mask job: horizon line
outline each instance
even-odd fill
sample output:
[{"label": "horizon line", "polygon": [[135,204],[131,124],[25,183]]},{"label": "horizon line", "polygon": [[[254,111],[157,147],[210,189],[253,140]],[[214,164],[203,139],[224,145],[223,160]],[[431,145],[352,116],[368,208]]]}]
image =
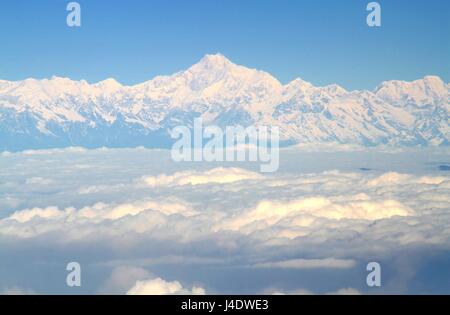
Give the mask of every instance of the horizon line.
[{"label": "horizon line", "polygon": [[218,52],[213,54],[209,53],[204,54],[202,58],[188,67],[172,73],[170,74],[162,74],[154,76],[147,80],[133,84],[123,84],[119,79],[112,77],[108,77],[98,81],[90,81],[86,79],[73,79],[68,76],[62,76],[55,74],[49,77],[41,77],[41,78],[32,76],[19,80],[9,80],[0,78],[0,82],[7,82],[14,83],[23,82],[28,80],[43,81],[51,81],[55,79],[64,79],[76,82],[84,82],[91,86],[100,84],[107,81],[113,81],[122,87],[126,88],[130,88],[147,83],[161,77],[171,77],[183,72],[187,71],[207,58],[214,57],[220,57],[234,66],[243,67],[249,70],[264,72],[269,75],[279,83],[283,88],[294,82],[300,80],[306,83],[308,83],[317,88],[323,88],[333,86],[337,86],[343,89],[347,92],[368,91],[374,91],[382,84],[388,82],[394,82],[411,83],[429,78],[437,78],[446,85],[450,85],[450,82],[445,82],[443,78],[438,75],[432,74],[428,74],[410,81],[398,79],[387,79],[382,81],[377,85],[371,89],[348,89],[337,83],[333,83],[325,85],[316,85],[310,81],[306,80],[299,76],[286,83],[282,83],[276,76],[265,70],[248,67],[244,65],[235,63],[225,56],[223,53]]}]

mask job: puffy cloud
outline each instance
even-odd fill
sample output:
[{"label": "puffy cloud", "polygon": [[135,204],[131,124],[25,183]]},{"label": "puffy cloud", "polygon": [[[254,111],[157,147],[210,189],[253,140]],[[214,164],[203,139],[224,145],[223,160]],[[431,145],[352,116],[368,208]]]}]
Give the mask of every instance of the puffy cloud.
[{"label": "puffy cloud", "polygon": [[[36,218],[50,219],[59,218],[63,217],[65,213],[61,211],[56,207],[49,207],[45,208],[39,208],[27,209],[13,213],[9,218],[13,220],[15,220],[21,223],[24,223]],[[70,211],[70,209],[67,210]]]},{"label": "puffy cloud", "polygon": [[[127,231],[140,232],[146,231],[156,227],[161,224],[165,224],[171,215],[178,215],[182,217],[188,217],[197,214],[191,207],[183,203],[170,200],[164,201],[144,200],[131,203],[115,204],[96,203],[96,204],[78,209],[71,207],[64,209],[60,209],[56,207],[26,209],[14,212],[12,215],[4,219],[0,220],[0,234],[15,236],[21,238],[31,238],[40,235],[56,231],[62,234],[60,240],[67,238],[72,239],[88,238],[102,235],[102,231],[107,235],[120,235]],[[122,220],[123,225],[118,228],[108,224],[108,222]],[[127,220],[130,218],[137,217],[141,214],[145,216],[146,220]],[[97,226],[110,226],[106,230]]]},{"label": "puffy cloud", "polygon": [[93,206],[85,207],[79,210],[78,215],[84,218],[97,218],[115,220],[122,218],[129,215],[131,216],[135,216],[147,210],[152,209],[157,210],[165,215],[180,214],[184,216],[191,216],[196,214],[196,212],[184,204],[177,202],[160,202],[150,200],[152,201],[140,201],[138,202],[115,205],[100,203],[94,204]]},{"label": "puffy cloud", "polygon": [[433,176],[435,177],[429,176],[421,176],[417,181],[418,184],[438,185],[442,184],[444,181],[448,180],[448,178],[441,176]]},{"label": "puffy cloud", "polygon": [[[286,202],[279,202],[266,200],[259,203],[255,209],[225,221],[224,223],[219,224],[218,229],[223,229],[238,230],[252,223],[260,221],[264,222],[264,226],[274,225],[281,220],[287,217],[291,217],[293,221],[293,225],[302,226],[308,226],[314,223],[316,217],[339,220],[346,219],[376,220],[396,216],[406,216],[413,215],[413,211],[399,202],[394,200],[375,201],[365,200],[355,200],[350,196],[350,201],[343,202],[339,202],[329,198],[319,197],[304,198]],[[252,228],[246,232],[253,232]]]},{"label": "puffy cloud", "polygon": [[367,184],[369,186],[376,186],[385,185],[389,186],[396,185],[415,184],[438,185],[445,181],[449,181],[447,177],[439,176],[415,176],[408,174],[403,174],[395,172],[389,172],[368,181]]},{"label": "puffy cloud", "polygon": [[394,185],[403,184],[411,179],[411,175],[405,174],[401,174],[394,172],[389,172],[368,181],[367,185],[369,186],[390,185]]},{"label": "puffy cloud", "polygon": [[[52,232],[60,233],[58,240],[70,240],[121,236],[131,232],[126,238],[129,242],[133,238],[138,242],[144,239],[149,242],[165,239],[177,242],[188,243],[204,239],[215,240],[217,247],[234,248],[245,239],[237,240],[233,233],[245,235],[262,245],[289,245],[289,240],[301,239],[306,242],[329,242],[337,237],[345,239],[353,237],[354,233],[364,234],[366,238],[375,240],[386,239],[392,244],[430,243],[443,244],[449,237],[447,212],[443,210],[449,209],[448,177],[423,176],[407,175],[408,179],[406,184],[392,186],[389,179],[402,178],[402,174],[391,173],[375,176],[365,173],[345,173],[337,171],[315,174],[271,177],[262,176],[243,185],[233,181],[217,188],[218,196],[193,203],[173,197],[116,203],[97,203],[79,208],[69,207],[62,209],[55,207],[25,209],[14,213],[0,221],[0,234],[29,238]],[[180,197],[185,190],[203,197],[204,189],[200,186],[180,186]],[[228,200],[241,200],[244,193],[250,201],[243,205],[228,204]],[[380,221],[375,225],[371,225],[374,221]],[[429,213],[430,206],[435,210]],[[210,174],[208,169],[204,174]]]},{"label": "puffy cloud", "polygon": [[156,176],[150,176],[142,178],[146,184],[152,187],[161,186],[199,185],[212,184],[227,184],[245,180],[254,180],[263,178],[260,174],[242,169],[238,168],[226,168],[221,167],[203,171],[186,171],[174,173],[173,175],[166,175],[164,174]]},{"label": "puffy cloud", "polygon": [[205,291],[203,288],[194,286],[190,289],[185,288],[177,281],[168,282],[160,278],[153,279],[141,281],[137,281],[135,285],[127,292],[127,295],[204,295]]}]

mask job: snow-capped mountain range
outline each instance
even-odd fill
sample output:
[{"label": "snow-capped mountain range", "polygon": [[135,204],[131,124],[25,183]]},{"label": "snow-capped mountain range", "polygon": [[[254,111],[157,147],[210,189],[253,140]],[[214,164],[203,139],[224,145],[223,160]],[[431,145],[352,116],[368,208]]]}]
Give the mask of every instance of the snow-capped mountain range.
[{"label": "snow-capped mountain range", "polygon": [[204,124],[226,125],[272,125],[279,126],[283,143],[337,143],[371,145],[450,145],[449,109],[449,85],[436,76],[428,76],[412,82],[394,81],[383,82],[373,91],[348,91],[337,85],[317,87],[299,78],[285,85],[267,73],[234,64],[222,55],[207,55],[190,68],[170,76],[160,76],[135,86],[123,86],[112,78],[94,84],[57,77],[42,80],[28,79],[21,81],[0,81],[0,150],[16,150],[74,146],[97,147],[131,147],[135,146],[166,147],[172,142],[168,130],[179,125],[192,125],[193,119],[202,116]]}]

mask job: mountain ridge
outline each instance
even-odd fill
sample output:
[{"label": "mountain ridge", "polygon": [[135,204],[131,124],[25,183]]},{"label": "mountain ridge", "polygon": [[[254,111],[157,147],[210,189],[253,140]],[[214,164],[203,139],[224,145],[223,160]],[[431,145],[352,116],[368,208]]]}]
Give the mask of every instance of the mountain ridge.
[{"label": "mountain ridge", "polygon": [[221,54],[206,55],[197,63],[187,69],[171,75],[157,76],[150,80],[134,85],[126,86],[111,78],[90,84],[84,80],[78,81],[54,76],[50,79],[13,81],[0,80],[0,150],[17,150],[72,146],[98,147],[102,146],[123,147],[141,145],[151,147],[168,147],[172,143],[167,130],[177,125],[191,125],[194,117],[202,117],[205,124],[228,125],[274,125],[280,128],[282,141],[286,143],[334,143],[357,144],[370,146],[384,144],[396,146],[437,145],[450,145],[449,110],[449,85],[436,76],[429,76],[410,82],[394,80],[381,82],[373,91],[363,90],[348,91],[336,84],[319,87],[298,78],[284,85],[267,72],[234,64]]}]

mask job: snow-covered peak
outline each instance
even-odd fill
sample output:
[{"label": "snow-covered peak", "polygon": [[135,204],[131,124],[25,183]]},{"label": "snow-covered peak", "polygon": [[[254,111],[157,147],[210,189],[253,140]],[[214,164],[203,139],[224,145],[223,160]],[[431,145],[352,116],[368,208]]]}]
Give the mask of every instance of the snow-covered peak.
[{"label": "snow-covered peak", "polygon": [[396,90],[406,89],[414,87],[419,87],[423,88],[425,87],[432,90],[437,90],[445,88],[445,84],[440,77],[436,76],[428,75],[423,78],[409,82],[405,81],[397,80],[390,80],[382,82],[375,90],[375,93],[383,89],[389,89]]},{"label": "snow-covered peak", "polygon": [[109,78],[102,81],[100,81],[94,84],[95,87],[102,89],[103,92],[106,93],[110,92],[114,92],[122,88],[123,87],[119,82],[112,78]]},{"label": "snow-covered peak", "polygon": [[311,94],[312,92],[315,88],[312,84],[300,78],[296,78],[287,84],[283,86],[283,91],[282,93],[285,101],[295,97],[299,95]]},{"label": "snow-covered peak", "polygon": [[317,87],[310,83],[300,78],[296,78],[296,79],[290,82],[283,87],[283,94],[285,98],[294,97],[301,95],[306,96],[310,96],[314,94],[324,94],[331,96],[336,96],[343,95],[348,93],[345,89],[338,85],[337,84],[333,84],[322,87]]},{"label": "snow-covered peak", "polygon": [[[66,83],[72,81],[70,78],[66,77],[61,77],[54,75],[49,79],[48,80],[48,81],[59,82]],[[44,80],[46,80],[45,78]]]},{"label": "snow-covered peak", "polygon": [[183,76],[195,76],[195,79],[205,79],[209,84],[220,80],[225,80],[229,79],[242,81],[244,83],[253,83],[257,80],[264,80],[271,81],[270,83],[281,87],[281,84],[272,76],[266,72],[235,64],[221,54],[217,54],[213,55],[206,55],[198,62],[185,71],[179,73]]},{"label": "snow-covered peak", "polygon": [[42,101],[55,99],[67,94],[77,95],[82,93],[84,89],[89,89],[89,84],[85,81],[77,81],[60,77],[54,76],[49,79],[38,80],[36,79],[28,79],[21,81],[17,81],[11,88],[9,92],[13,95],[29,100]]},{"label": "snow-covered peak", "polygon": [[303,90],[308,89],[313,87],[313,85],[311,83],[304,80],[300,78],[297,78],[285,85],[285,89],[289,90],[292,89],[299,89]]},{"label": "snow-covered peak", "polygon": [[[438,76],[432,75],[428,75],[421,79],[427,83],[427,84],[434,85],[442,85],[443,83],[442,79]],[[419,79],[418,81],[420,81]]]},{"label": "snow-covered peak", "polygon": [[401,106],[408,104],[413,104],[419,106],[431,105],[437,102],[440,103],[445,100],[448,104],[449,91],[448,87],[438,76],[425,76],[424,78],[409,82],[396,80],[386,81],[382,83],[375,89],[374,93],[381,98],[393,104]]},{"label": "snow-covered peak", "polygon": [[186,70],[177,74],[189,80],[194,79],[204,80],[206,84],[210,84],[213,81],[219,80],[237,70],[240,67],[236,65],[222,55],[217,54],[215,55],[206,55],[198,62]]},{"label": "snow-covered peak", "polygon": [[219,54],[208,54],[203,57],[195,66],[196,66],[207,69],[221,69],[232,65],[232,62],[224,56],[222,54],[218,53]]},{"label": "snow-covered peak", "polygon": [[207,104],[218,104],[228,107],[242,106],[251,111],[257,111],[269,108],[273,104],[273,99],[281,94],[282,86],[280,82],[268,73],[235,64],[220,54],[206,55],[198,62],[186,70],[170,76],[160,76],[132,88],[133,92],[142,97],[158,103],[164,102],[171,108],[192,108],[192,103],[200,106]]},{"label": "snow-covered peak", "polygon": [[333,95],[342,95],[347,93],[349,92],[342,87],[336,84],[332,84],[324,87],[322,88],[325,90],[329,93]]}]

